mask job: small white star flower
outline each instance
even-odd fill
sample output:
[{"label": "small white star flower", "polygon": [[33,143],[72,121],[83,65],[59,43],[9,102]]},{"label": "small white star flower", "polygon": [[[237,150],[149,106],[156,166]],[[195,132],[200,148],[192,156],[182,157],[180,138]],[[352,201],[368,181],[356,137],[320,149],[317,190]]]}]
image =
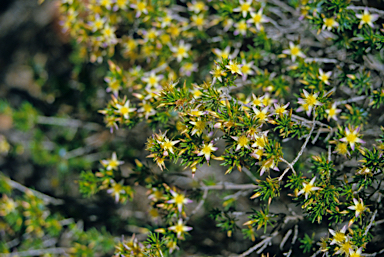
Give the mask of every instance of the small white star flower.
[{"label": "small white star flower", "polygon": [[316,179],[316,177],[312,177],[314,178],[308,183],[303,182],[303,189],[299,191],[298,195],[305,194],[305,199],[308,199],[308,197],[312,192],[313,191],[319,190],[321,189],[320,187],[316,187],[315,188],[314,183]]}]

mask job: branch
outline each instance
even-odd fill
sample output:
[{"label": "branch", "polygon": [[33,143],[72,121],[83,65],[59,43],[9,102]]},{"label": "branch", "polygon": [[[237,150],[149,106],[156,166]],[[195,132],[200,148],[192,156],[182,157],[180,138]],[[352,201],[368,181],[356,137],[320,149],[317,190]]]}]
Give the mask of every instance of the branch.
[{"label": "branch", "polygon": [[238,256],[238,257],[242,257],[247,256],[258,249],[259,248],[265,247],[269,244],[273,237],[277,235],[279,233],[275,232],[272,235],[264,239],[260,242],[257,244],[253,246],[243,253],[239,255]]},{"label": "branch", "polygon": [[335,103],[336,107],[338,105],[344,104],[351,103],[366,99],[368,97],[366,96],[356,96],[358,97],[354,97],[343,101],[336,101]]},{"label": "branch", "polygon": [[40,192],[29,188],[19,183],[8,178],[6,178],[7,183],[13,188],[18,190],[24,192],[24,193],[31,192],[37,197],[41,199],[46,203],[49,203],[55,205],[59,205],[64,204],[64,201],[60,199],[57,199]]},{"label": "branch", "polygon": [[192,216],[196,214],[203,205],[207,197],[209,189],[208,191],[208,189],[204,189],[204,193],[201,200],[200,201],[193,211],[191,213],[186,219],[187,222]]},{"label": "branch", "polygon": [[66,255],[70,248],[66,248],[61,247],[57,248],[51,248],[43,249],[29,250],[21,252],[10,253],[0,254],[0,257],[12,257],[31,256],[40,256],[46,254],[62,254]]},{"label": "branch", "polygon": [[90,130],[99,130],[103,128],[102,126],[96,123],[90,122],[84,122],[79,120],[66,118],[50,117],[42,116],[38,116],[37,118],[37,122],[38,124],[49,125],[61,126],[68,127],[73,127],[77,128],[81,127]]},{"label": "branch", "polygon": [[226,189],[231,190],[244,190],[253,189],[257,188],[257,185],[253,184],[221,184],[217,185],[205,186],[201,187],[201,189],[206,190],[222,190]]},{"label": "branch", "polygon": [[366,9],[371,12],[375,12],[381,15],[382,16],[384,16],[384,11],[371,7],[357,6],[356,6],[351,5],[346,8],[346,9],[353,10],[364,10]]},{"label": "branch", "polygon": [[313,132],[316,124],[315,120],[316,118],[315,114],[315,110],[314,108],[313,115],[314,115],[312,123],[312,127],[303,145],[302,146],[300,151],[294,160],[291,162],[291,166],[293,166],[298,160],[303,153],[305,148],[306,148],[306,147]]}]

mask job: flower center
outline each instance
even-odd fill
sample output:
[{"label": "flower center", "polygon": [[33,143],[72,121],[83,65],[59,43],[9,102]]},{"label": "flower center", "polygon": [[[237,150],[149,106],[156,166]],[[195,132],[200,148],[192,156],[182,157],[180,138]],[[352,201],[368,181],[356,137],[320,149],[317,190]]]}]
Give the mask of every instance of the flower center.
[{"label": "flower center", "polygon": [[291,55],[297,56],[299,54],[300,50],[297,46],[295,46],[291,48]]},{"label": "flower center", "polygon": [[357,138],[356,134],[354,133],[350,133],[346,138],[348,142],[352,143],[356,142]]},{"label": "flower center", "polygon": [[250,8],[250,4],[246,3],[245,3],[241,5],[241,11],[248,11]]},{"label": "flower center", "polygon": [[311,106],[315,105],[317,101],[315,96],[313,95],[308,95],[308,97],[306,99],[306,103],[310,106]]},{"label": "flower center", "polygon": [[336,234],[334,236],[334,240],[339,243],[343,242],[344,241],[346,237],[345,234],[344,234],[340,232],[336,232]]},{"label": "flower center", "polygon": [[242,73],[248,74],[250,72],[250,68],[249,65],[243,65],[241,68]]},{"label": "flower center", "polygon": [[175,202],[178,206],[179,205],[184,203],[184,199],[185,199],[184,195],[180,194],[179,194],[178,195],[177,194],[175,198]]},{"label": "flower center", "polygon": [[121,106],[120,113],[124,115],[125,115],[129,113],[129,109],[127,107],[123,106],[122,108]]},{"label": "flower center", "polygon": [[243,136],[240,137],[238,141],[238,144],[242,147],[246,146],[247,145],[249,141],[247,137],[243,135]]},{"label": "flower center", "polygon": [[362,16],[362,20],[364,23],[368,23],[371,22],[371,15],[369,14],[363,14]]},{"label": "flower center", "polygon": [[253,18],[254,23],[257,24],[261,22],[262,16],[261,14],[256,14]]},{"label": "flower center", "polygon": [[144,2],[141,2],[137,3],[137,9],[140,11],[144,11],[146,7],[146,4]]}]

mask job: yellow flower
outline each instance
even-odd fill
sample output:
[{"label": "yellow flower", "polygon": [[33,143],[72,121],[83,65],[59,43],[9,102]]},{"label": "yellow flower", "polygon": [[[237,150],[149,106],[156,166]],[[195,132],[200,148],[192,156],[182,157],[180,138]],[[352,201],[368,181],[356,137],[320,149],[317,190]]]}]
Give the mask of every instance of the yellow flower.
[{"label": "yellow flower", "polygon": [[340,244],[344,242],[347,238],[347,236],[345,235],[347,227],[346,224],[341,230],[337,231],[335,231],[331,229],[329,229],[329,232],[332,234],[333,238],[330,244],[331,245],[336,244]]},{"label": "yellow flower", "polygon": [[103,166],[108,170],[117,170],[117,167],[125,162],[117,160],[117,156],[115,151],[114,153],[113,151],[111,159],[103,160],[100,161]]},{"label": "yellow flower", "polygon": [[268,19],[262,14],[263,10],[263,8],[260,8],[258,12],[256,13],[251,12],[251,19],[247,20],[247,23],[254,23],[256,26],[257,30],[261,30],[262,28],[261,22],[262,23],[268,22]]},{"label": "yellow flower", "polygon": [[331,108],[326,110],[326,112],[328,115],[327,120],[329,121],[331,118],[335,120],[339,120],[337,118],[337,114],[341,112],[341,109],[337,109],[336,106],[337,108],[336,104],[333,104]]},{"label": "yellow flower", "polygon": [[256,107],[260,107],[264,105],[263,102],[263,98],[266,96],[256,97],[253,93],[252,95],[252,99],[253,97],[252,104],[256,106]]},{"label": "yellow flower", "polygon": [[281,116],[288,112],[286,109],[287,109],[290,103],[286,103],[288,104],[281,106],[283,105],[277,104],[275,102],[274,107],[274,113],[277,115]]},{"label": "yellow flower", "polygon": [[224,66],[230,70],[232,74],[237,74],[242,75],[241,68],[241,66],[234,61],[230,60],[228,65]]},{"label": "yellow flower", "polygon": [[302,105],[302,106],[297,109],[298,112],[305,110],[308,116],[310,116],[312,111],[313,107],[317,106],[322,105],[317,99],[318,95],[317,93],[313,94],[309,94],[306,90],[303,90],[303,94],[301,95],[305,98],[299,98],[298,103]]},{"label": "yellow flower", "polygon": [[192,227],[184,226],[182,219],[179,219],[177,224],[168,228],[169,230],[174,231],[179,239],[183,238],[183,234],[193,229]]},{"label": "yellow flower", "polygon": [[353,206],[349,206],[348,209],[355,210],[355,216],[357,217],[363,212],[367,209],[364,205],[364,203],[362,199],[360,197],[360,202],[354,198],[353,200],[354,204]]},{"label": "yellow flower", "polygon": [[190,44],[185,44],[183,40],[181,40],[178,47],[171,47],[171,51],[173,52],[176,57],[178,62],[181,62],[182,59],[188,57],[188,51],[190,50],[191,46]]},{"label": "yellow flower", "polygon": [[335,28],[339,26],[339,23],[335,21],[335,19],[331,17],[332,18],[324,18],[323,21],[324,23],[322,29],[324,30],[326,27],[329,31],[332,30],[332,28]]},{"label": "yellow flower", "polygon": [[148,4],[144,1],[137,0],[136,4],[131,4],[130,7],[136,10],[136,18],[138,18],[142,13],[147,14],[148,14],[147,5]]},{"label": "yellow flower", "polygon": [[341,141],[350,144],[352,150],[354,150],[355,143],[366,143],[361,139],[358,137],[360,136],[359,133],[360,127],[358,127],[353,131],[351,133],[352,127],[351,128],[350,126],[345,128],[345,137],[339,140]]},{"label": "yellow flower", "polygon": [[240,6],[234,9],[233,8],[233,12],[241,12],[243,17],[245,18],[246,17],[248,12],[253,12],[255,8],[251,7],[252,3],[253,0],[249,0],[245,1],[243,0],[239,0]]},{"label": "yellow flower", "polygon": [[214,69],[215,70],[210,71],[210,75],[211,74],[213,75],[213,79],[212,83],[213,85],[216,81],[217,78],[221,83],[222,81],[222,77],[225,76],[226,76],[226,72],[224,70],[223,71],[219,65],[216,65]]},{"label": "yellow flower", "polygon": [[363,14],[356,14],[356,17],[360,19],[359,29],[360,28],[365,24],[367,24],[371,27],[374,27],[373,22],[377,20],[379,16],[375,14],[371,14],[369,13],[367,8],[366,7]]},{"label": "yellow flower", "polygon": [[233,138],[236,142],[237,140],[237,144],[236,151],[240,150],[241,148],[245,148],[250,149],[249,145],[250,141],[246,135],[242,135],[239,137],[235,136],[231,136],[231,138]]},{"label": "yellow flower", "polygon": [[129,105],[130,101],[128,100],[123,104],[125,105],[116,104],[116,108],[118,109],[117,112],[121,114],[125,119],[129,119],[129,113],[133,112],[137,109],[135,108],[129,108]]},{"label": "yellow flower", "polygon": [[212,142],[208,144],[204,144],[201,150],[198,154],[198,156],[204,155],[208,163],[210,159],[210,157],[212,152],[216,151],[218,148],[213,146],[213,143]]},{"label": "yellow flower", "polygon": [[149,116],[152,116],[156,114],[156,112],[151,105],[151,104],[144,100],[140,105],[142,106],[139,110],[138,108],[138,112],[143,113],[144,113],[146,120],[147,118],[148,120]]},{"label": "yellow flower", "polygon": [[193,15],[191,18],[192,21],[194,25],[198,27],[199,30],[202,30],[204,25],[205,25],[205,21],[204,14],[201,14],[197,15]]},{"label": "yellow flower", "polygon": [[252,70],[255,68],[253,64],[254,62],[252,61],[248,63],[247,63],[245,59],[242,59],[242,62],[241,71],[243,75],[243,81],[245,81],[246,80],[248,75],[253,75],[256,73]]},{"label": "yellow flower", "polygon": [[324,83],[328,85],[330,85],[329,80],[329,79],[332,74],[332,72],[330,71],[326,73],[325,74],[321,68],[319,70],[319,74],[318,78]]},{"label": "yellow flower", "polygon": [[223,50],[219,50],[221,49],[216,48],[212,50],[215,55],[219,58],[219,61],[221,61],[221,59],[231,59],[234,57],[230,55],[230,46],[228,46]]},{"label": "yellow flower", "polygon": [[362,255],[362,248],[360,248],[355,251],[351,249],[349,251],[349,257],[361,257]]},{"label": "yellow flower", "polygon": [[98,14],[95,15],[95,20],[91,22],[89,22],[89,24],[91,28],[92,31],[94,32],[103,28],[104,27],[105,19],[100,18],[100,15]]},{"label": "yellow flower", "polygon": [[179,142],[180,142],[180,140],[172,141],[171,142],[168,138],[164,138],[164,141],[162,142],[161,143],[162,148],[164,149],[164,153],[163,154],[164,156],[168,156],[168,151],[172,153],[173,154],[174,154],[173,147],[173,146]]},{"label": "yellow flower", "polygon": [[116,183],[112,178],[111,180],[111,188],[107,190],[107,193],[112,194],[110,195],[115,196],[115,199],[116,203],[119,202],[120,196],[120,194],[122,194],[126,193],[123,186],[123,180],[122,180],[118,183]]},{"label": "yellow flower", "polygon": [[197,1],[193,0],[192,3],[187,2],[188,8],[188,10],[197,13],[208,10],[208,8],[203,1]]},{"label": "yellow flower", "polygon": [[337,142],[336,148],[334,152],[335,152],[342,155],[348,155],[350,154],[348,150],[348,144],[339,142],[338,144]]},{"label": "yellow flower", "polygon": [[254,111],[259,122],[263,123],[268,120],[268,108],[270,107],[267,107],[262,110],[261,111],[256,108],[253,108]]},{"label": "yellow flower", "polygon": [[307,199],[309,195],[310,195],[312,191],[320,190],[322,188],[318,187],[315,187],[314,184],[316,177],[315,177],[308,183],[303,182],[303,189],[299,191],[298,195],[305,194],[305,199]]},{"label": "yellow flower", "polygon": [[142,78],[142,81],[147,83],[147,86],[151,87],[155,87],[159,86],[159,81],[164,77],[161,75],[156,75],[154,71],[151,71],[149,74]]},{"label": "yellow flower", "polygon": [[199,137],[202,134],[206,126],[206,122],[201,120],[201,119],[196,120],[198,121],[190,121],[189,123],[195,126],[193,127],[192,131],[192,135],[197,134]]},{"label": "yellow flower", "polygon": [[179,212],[181,212],[184,205],[192,202],[193,201],[187,198],[186,198],[184,194],[180,194],[172,190],[170,190],[171,193],[173,197],[171,200],[165,201],[167,202],[165,203],[176,204]]},{"label": "yellow flower", "polygon": [[244,36],[245,36],[247,31],[247,26],[248,28],[246,21],[244,20],[242,20],[237,23],[235,23],[236,30],[235,28],[234,34],[235,36],[240,34]]},{"label": "yellow flower", "polygon": [[264,172],[271,170],[270,169],[276,170],[274,171],[279,171],[278,167],[277,167],[275,162],[273,158],[270,158],[270,159],[263,161],[261,164],[260,176],[261,176],[265,173]]},{"label": "yellow flower", "polygon": [[290,49],[287,49],[283,51],[284,54],[288,54],[291,55],[292,61],[295,61],[297,57],[301,57],[304,58],[306,57],[304,53],[301,52],[300,46],[296,45],[292,42],[289,42]]},{"label": "yellow flower", "polygon": [[335,255],[339,254],[343,254],[343,253],[347,256],[349,255],[350,251],[354,249],[355,247],[352,243],[348,237],[347,236],[344,242],[343,240],[343,242],[339,244],[339,248],[335,253]]}]

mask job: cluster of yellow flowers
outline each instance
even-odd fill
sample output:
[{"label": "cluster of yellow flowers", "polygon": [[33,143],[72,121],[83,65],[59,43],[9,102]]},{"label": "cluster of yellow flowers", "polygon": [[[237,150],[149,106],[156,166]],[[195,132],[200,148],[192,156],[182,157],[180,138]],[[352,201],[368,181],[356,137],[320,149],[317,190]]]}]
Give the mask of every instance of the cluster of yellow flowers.
[{"label": "cluster of yellow flowers", "polygon": [[[332,153],[350,157],[353,153],[357,155],[363,143],[360,124],[344,122],[346,115],[339,116],[344,109],[354,109],[347,106],[348,102],[337,101],[330,97],[343,85],[336,85],[341,68],[330,70],[328,65],[320,66],[324,59],[318,62],[304,46],[311,45],[292,38],[279,41],[268,31],[269,27],[279,30],[280,26],[274,19],[277,10],[269,9],[270,3],[250,0],[228,1],[192,1],[185,4],[175,4],[171,1],[121,0],[92,0],[88,1],[66,0],[62,5],[64,15],[63,28],[75,37],[82,48],[81,53],[92,62],[102,62],[104,58],[114,58],[114,62],[109,60],[109,71],[105,78],[111,98],[106,108],[99,112],[105,115],[105,122],[111,130],[124,126],[132,127],[142,121],[155,126],[159,124],[172,124],[173,129],[155,134],[148,139],[147,146],[150,156],[162,171],[166,170],[166,160],[181,161],[181,165],[190,168],[193,176],[199,165],[210,164],[211,159],[222,161],[222,165],[229,166],[226,173],[230,173],[235,166],[239,170],[255,166],[259,168],[257,176],[270,175],[279,170],[278,166],[283,162],[289,166],[277,180],[279,184],[290,169],[297,178],[294,197],[304,196],[307,207],[315,195],[326,190],[331,180],[322,181],[320,186],[315,185],[317,174],[307,181],[299,177],[294,167],[314,133],[313,145],[325,133],[324,142],[328,148],[328,164],[332,158]],[[165,185],[156,185],[149,188],[149,198],[152,202],[153,216],[157,216],[156,207],[174,214],[168,227],[156,230],[167,236],[170,252],[177,248],[177,239],[184,239],[184,235],[193,228],[186,226],[186,214],[183,207],[191,201],[185,195]],[[123,181],[116,183],[112,173],[122,164],[114,152],[111,159],[101,161],[108,179],[103,186],[118,201],[128,193]],[[339,232],[329,231],[334,237],[330,245],[337,244],[336,253],[343,253],[347,256],[360,256],[363,249],[353,245],[344,227]],[[302,149],[291,163],[284,159],[281,143],[289,136],[305,139]],[[345,28],[340,16],[318,15],[315,9],[314,14],[321,22],[319,32],[332,33]],[[378,16],[365,9],[362,14],[355,13],[353,24],[360,29],[372,29]],[[353,199],[354,205],[348,207],[349,211],[339,212],[346,215],[355,210],[355,219],[367,210],[362,198]],[[364,166],[359,169],[359,175],[371,175],[371,170]],[[307,1],[303,1],[302,17],[309,17],[309,9],[305,8]],[[220,149],[218,140],[226,141],[224,149]],[[345,79],[358,80],[351,73]],[[137,246],[136,241],[131,241],[132,249]],[[299,116],[300,112],[305,112],[307,117]],[[178,78],[186,79],[183,85]],[[272,201],[268,199],[268,208]],[[295,89],[298,84],[303,87]],[[254,44],[249,43],[252,37]]]}]

